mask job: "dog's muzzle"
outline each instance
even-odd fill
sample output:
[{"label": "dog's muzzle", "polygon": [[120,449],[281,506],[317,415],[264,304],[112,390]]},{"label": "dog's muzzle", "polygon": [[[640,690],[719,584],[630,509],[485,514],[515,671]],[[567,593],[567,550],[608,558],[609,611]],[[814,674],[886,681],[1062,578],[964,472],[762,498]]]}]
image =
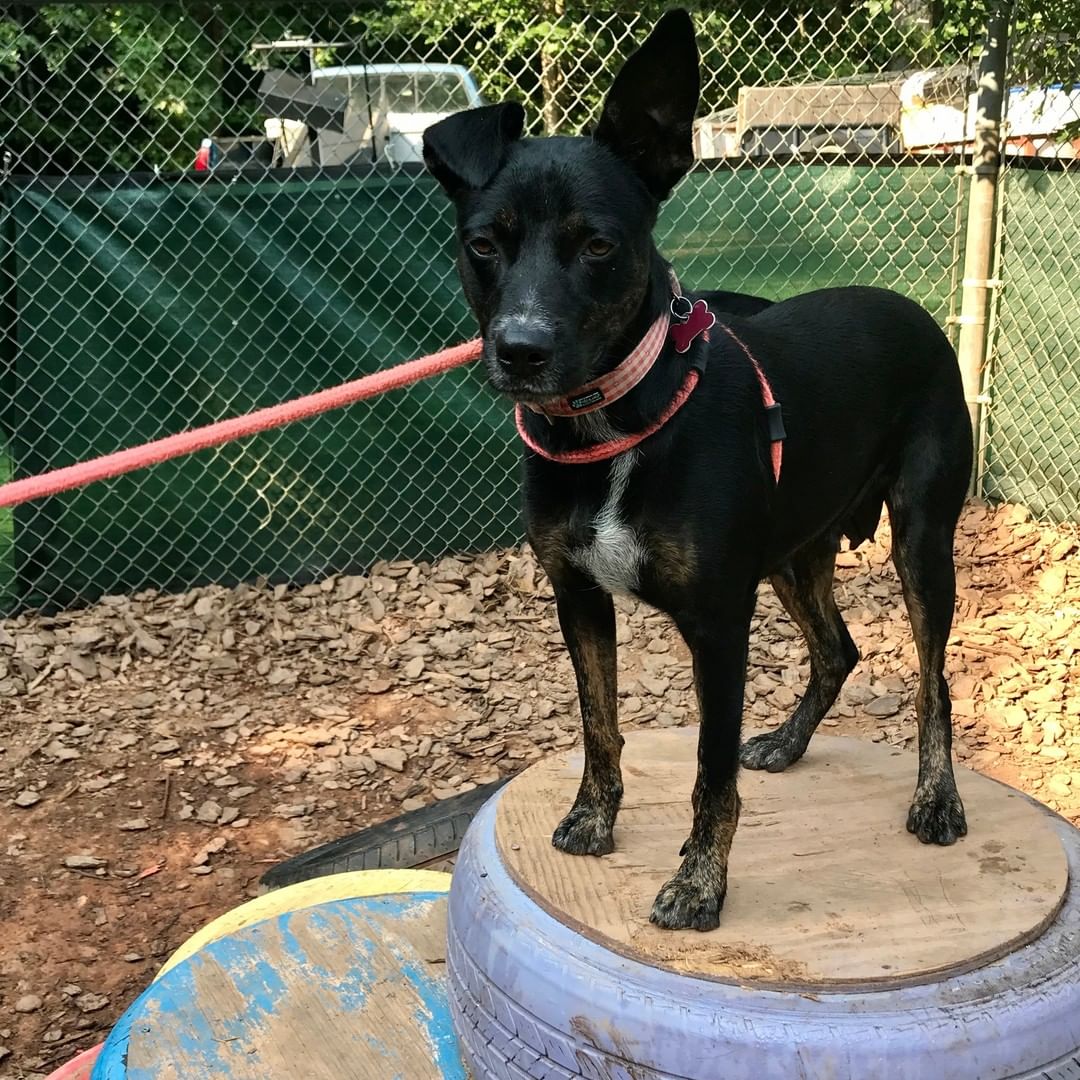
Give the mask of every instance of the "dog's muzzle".
[{"label": "dog's muzzle", "polygon": [[544,325],[511,321],[496,331],[493,340],[495,359],[512,383],[532,381],[551,364],[555,354],[555,333]]}]

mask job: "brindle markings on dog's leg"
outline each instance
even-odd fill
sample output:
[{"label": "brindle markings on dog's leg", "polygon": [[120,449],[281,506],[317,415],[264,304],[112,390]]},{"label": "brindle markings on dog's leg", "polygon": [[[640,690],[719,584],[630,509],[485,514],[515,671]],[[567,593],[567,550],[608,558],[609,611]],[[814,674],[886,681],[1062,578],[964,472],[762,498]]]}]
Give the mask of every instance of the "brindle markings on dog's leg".
[{"label": "brindle markings on dog's leg", "polygon": [[748,768],[777,772],[783,770],[803,756],[815,730],[835,701],[846,678],[858,661],[859,655],[836,605],[833,590],[836,545],[831,537],[825,537],[792,558],[790,575],[775,575],[770,579],[775,592],[804,635],[810,652],[811,674],[804,696],[793,714],[776,730],[752,738],[741,748],[741,763]]},{"label": "brindle markings on dog's leg", "polygon": [[919,737],[919,769],[916,789],[907,819],[907,829],[925,843],[950,844],[967,833],[966,815],[956,786],[951,759],[951,705],[947,683],[940,667],[935,671],[935,656],[923,654],[927,646],[927,612],[915,595],[910,595],[907,605],[920,659],[921,676],[915,702]]},{"label": "brindle markings on dog's leg", "polygon": [[688,538],[683,538],[670,534],[649,532],[645,544],[651,555],[651,571],[655,578],[667,587],[684,587],[692,584],[698,569],[697,553],[693,542]]},{"label": "brindle markings on dog's leg", "polygon": [[694,668],[701,723],[698,742],[698,771],[693,796],[693,826],[683,850],[684,859],[675,875],[659,890],[649,919],[663,928],[709,930],[717,927],[726,893],[728,857],[739,818],[740,805],[736,782],[739,759],[739,740],[750,621],[754,606],[754,582],[728,612],[700,597],[701,610],[692,618],[676,620],[694,655]]},{"label": "brindle markings on dog's leg", "polygon": [[[951,844],[967,833],[966,818],[955,780],[951,758],[951,704],[944,672],[946,646],[952,623],[955,601],[955,575],[952,553],[953,534],[966,486],[966,473],[954,476],[943,466],[946,461],[957,458],[963,463],[963,449],[970,451],[970,441],[953,453],[931,452],[916,446],[887,499],[893,532],[893,558],[900,577],[920,665],[920,684],[915,698],[919,737],[919,768],[917,784],[906,827],[924,843]],[[936,517],[932,520],[925,514],[927,505],[935,505]],[[955,515],[941,509],[953,505]]]},{"label": "brindle markings on dog's leg", "polygon": [[562,523],[554,525],[545,523],[532,522],[528,531],[529,543],[549,578],[553,579],[562,573],[568,558],[570,545],[568,524]]},{"label": "brindle markings on dog's leg", "polygon": [[556,829],[552,838],[553,845],[566,853],[602,855],[614,850],[613,827],[623,792],[620,763],[623,739],[618,730],[617,711],[617,671],[614,606],[610,595],[598,589],[567,589],[556,586],[556,598],[560,622],[576,674],[583,725],[585,762],[581,784],[573,807]]},{"label": "brindle markings on dog's leg", "polygon": [[530,541],[554,586],[560,624],[575,671],[584,734],[585,764],[580,787],[573,807],[556,828],[551,841],[557,848],[572,854],[607,854],[614,849],[612,830],[623,793],[620,764],[623,740],[618,730],[617,705],[617,665],[614,605],[610,596],[569,563],[569,535],[566,526],[547,527],[534,524],[530,530]]},{"label": "brindle markings on dog's leg", "polygon": [[691,833],[682,850],[684,860],[676,874],[663,886],[654,901],[649,920],[663,927],[706,931],[717,928],[727,891],[728,860],[740,813],[740,802],[734,777],[725,784],[717,798],[704,794],[699,773],[693,796],[694,822]]}]

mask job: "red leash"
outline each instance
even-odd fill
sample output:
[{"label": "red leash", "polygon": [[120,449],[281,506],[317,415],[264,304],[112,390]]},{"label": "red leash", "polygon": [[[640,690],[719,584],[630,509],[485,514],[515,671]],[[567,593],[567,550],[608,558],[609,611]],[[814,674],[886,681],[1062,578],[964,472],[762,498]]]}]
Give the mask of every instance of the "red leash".
[{"label": "red leash", "polygon": [[770,449],[772,469],[775,483],[779,483],[782,465],[783,442],[785,437],[779,406],[774,397],[771,386],[762,368],[747,346],[728,325],[721,323],[717,324],[742,351],[751,363],[758,381],[770,428]]},{"label": "red leash", "polygon": [[0,485],[0,507],[9,507],[28,501],[74,489],[96,481],[114,477],[200,450],[211,448],[233,440],[273,429],[397,389],[474,361],[481,356],[482,341],[475,339],[463,344],[291,401],[159,439],[149,443],[32,477]]},{"label": "red leash", "polygon": [[[482,355],[482,340],[474,340],[304,397],[177,434],[40,475],[0,485],[0,509],[63,492],[276,428],[397,389],[475,361]],[[699,371],[691,369],[682,387],[657,420],[645,430],[598,446],[554,456],[540,447],[527,435],[520,405],[516,417],[519,434],[532,451],[565,463],[583,463],[606,459],[630,449],[658,431],[684,405],[698,383]],[[766,376],[754,356],[730,328],[721,323],[719,327],[740,347],[754,368],[770,423],[771,453],[774,478],[779,483],[784,433],[779,409]],[[704,309],[710,321],[688,324],[685,344],[677,350],[682,352],[699,333],[707,334],[716,319]]]}]

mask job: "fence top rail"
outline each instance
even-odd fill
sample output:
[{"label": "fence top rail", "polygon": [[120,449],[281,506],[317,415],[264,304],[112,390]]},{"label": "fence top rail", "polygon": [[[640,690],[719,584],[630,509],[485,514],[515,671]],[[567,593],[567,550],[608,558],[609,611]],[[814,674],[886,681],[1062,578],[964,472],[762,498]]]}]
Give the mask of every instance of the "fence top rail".
[{"label": "fence top rail", "polygon": [[[72,174],[50,174],[10,173],[1,180],[12,188],[62,193],[68,187],[80,191],[146,189],[167,186],[193,185],[197,187],[226,188],[234,184],[267,181],[279,185],[309,185],[346,180],[405,177],[413,179],[427,175],[422,163],[407,162],[392,166],[380,162],[293,168],[242,167],[227,171],[108,171]],[[722,158],[696,161],[687,174],[723,172],[765,172],[782,169],[831,166],[930,169],[968,167],[973,162],[970,154],[919,155],[915,154],[810,153],[773,154],[768,159]],[[1008,169],[1039,172],[1080,172],[1080,159],[1009,156],[1002,162]]]}]

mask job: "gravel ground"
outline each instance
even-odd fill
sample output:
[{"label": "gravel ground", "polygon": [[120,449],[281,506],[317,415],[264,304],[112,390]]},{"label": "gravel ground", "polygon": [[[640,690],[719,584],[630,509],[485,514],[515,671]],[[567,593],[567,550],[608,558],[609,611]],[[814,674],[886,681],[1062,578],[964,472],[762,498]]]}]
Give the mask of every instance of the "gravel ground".
[{"label": "gravel ground", "polygon": [[[336,577],[299,590],[253,586],[107,598],[89,609],[53,617],[0,620],[0,803],[4,804],[0,876],[0,1078],[38,1077],[101,1038],[170,952],[198,927],[254,894],[265,867],[321,842],[495,778],[579,737],[571,668],[555,623],[550,589],[527,548],[424,564],[381,563],[366,577]],[[1028,791],[1075,822],[1080,820],[1080,551],[1076,527],[1038,526],[1020,508],[971,506],[958,537],[958,609],[949,655],[959,761]],[[905,746],[914,744],[914,653],[883,523],[876,542],[839,556],[838,598],[863,659],[825,723],[825,729]],[[694,723],[689,655],[664,618],[633,602],[618,601],[621,716],[627,727]],[[774,726],[793,708],[808,676],[805,648],[768,587],[761,590],[752,643],[746,707],[751,724]]]}]

